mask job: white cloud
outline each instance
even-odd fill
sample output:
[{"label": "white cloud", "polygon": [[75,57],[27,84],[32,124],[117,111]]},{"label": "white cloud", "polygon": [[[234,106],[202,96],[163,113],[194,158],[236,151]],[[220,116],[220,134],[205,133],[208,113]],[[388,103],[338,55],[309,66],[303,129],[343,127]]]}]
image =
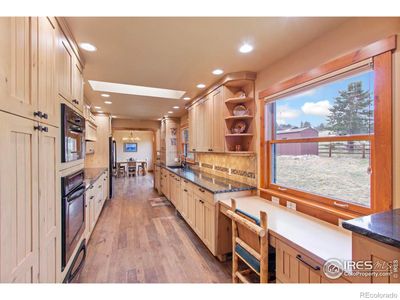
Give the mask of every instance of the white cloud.
[{"label": "white cloud", "polygon": [[323,101],[313,102],[306,102],[301,108],[304,114],[318,116],[325,117],[330,114],[329,108],[331,107],[331,106],[328,100],[321,100]]},{"label": "white cloud", "polygon": [[287,105],[281,105],[283,106],[278,106],[277,111],[276,120],[278,124],[287,124],[287,119],[293,119],[298,117],[301,113],[299,110],[291,108]]}]

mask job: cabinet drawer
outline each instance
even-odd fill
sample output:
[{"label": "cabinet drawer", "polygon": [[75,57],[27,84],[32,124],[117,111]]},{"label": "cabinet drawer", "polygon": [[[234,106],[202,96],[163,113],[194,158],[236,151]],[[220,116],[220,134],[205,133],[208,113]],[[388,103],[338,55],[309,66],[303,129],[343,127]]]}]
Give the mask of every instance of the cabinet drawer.
[{"label": "cabinet drawer", "polygon": [[214,195],[211,193],[205,190],[205,189],[195,185],[193,189],[194,193],[198,195],[201,199],[211,204],[214,204]]}]

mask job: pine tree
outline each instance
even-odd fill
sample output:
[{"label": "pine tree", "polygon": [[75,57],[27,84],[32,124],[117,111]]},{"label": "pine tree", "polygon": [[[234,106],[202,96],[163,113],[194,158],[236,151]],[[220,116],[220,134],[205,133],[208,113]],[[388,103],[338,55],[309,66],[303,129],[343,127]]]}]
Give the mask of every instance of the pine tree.
[{"label": "pine tree", "polygon": [[343,90],[339,91],[339,96],[335,98],[334,106],[329,109],[330,113],[328,116],[328,128],[342,135],[366,133],[373,125],[373,116],[370,107],[373,101],[370,96],[370,92],[363,90],[361,81],[353,82],[348,85],[347,90]]}]

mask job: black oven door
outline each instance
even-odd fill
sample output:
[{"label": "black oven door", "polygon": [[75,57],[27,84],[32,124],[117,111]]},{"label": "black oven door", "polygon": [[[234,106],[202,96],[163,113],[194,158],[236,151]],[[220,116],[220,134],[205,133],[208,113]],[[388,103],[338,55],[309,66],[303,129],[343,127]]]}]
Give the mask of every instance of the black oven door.
[{"label": "black oven door", "polygon": [[70,108],[64,104],[62,104],[62,133],[63,135],[61,140],[62,144],[62,162],[68,162],[85,158],[84,157],[85,133],[85,119],[80,115]]},{"label": "black oven door", "polygon": [[62,238],[63,244],[62,251],[63,249],[62,258],[62,268],[64,269],[77,245],[81,237],[85,227],[85,184],[81,185],[63,198],[63,213],[62,215],[63,219]]}]

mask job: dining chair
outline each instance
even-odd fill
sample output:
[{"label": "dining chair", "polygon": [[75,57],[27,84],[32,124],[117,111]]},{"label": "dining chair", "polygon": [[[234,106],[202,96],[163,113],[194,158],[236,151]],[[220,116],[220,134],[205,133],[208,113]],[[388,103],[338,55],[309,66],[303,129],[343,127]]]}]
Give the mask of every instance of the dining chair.
[{"label": "dining chair", "polygon": [[[255,277],[259,283],[269,283],[269,267],[273,268],[273,257],[269,255],[267,216],[266,212],[262,211],[261,210],[259,218],[251,215],[237,208],[235,199],[231,199],[231,210],[226,211],[228,215],[232,220],[232,283],[252,283],[254,278]],[[239,260],[243,262],[247,267],[242,270],[239,270]]]},{"label": "dining chair", "polygon": [[117,168],[118,170],[117,177],[121,177],[121,176],[125,177],[126,175],[126,171],[125,164],[119,163],[118,162]]},{"label": "dining chair", "polygon": [[128,162],[128,177],[133,176],[137,175],[136,174],[136,162],[132,161]]}]

